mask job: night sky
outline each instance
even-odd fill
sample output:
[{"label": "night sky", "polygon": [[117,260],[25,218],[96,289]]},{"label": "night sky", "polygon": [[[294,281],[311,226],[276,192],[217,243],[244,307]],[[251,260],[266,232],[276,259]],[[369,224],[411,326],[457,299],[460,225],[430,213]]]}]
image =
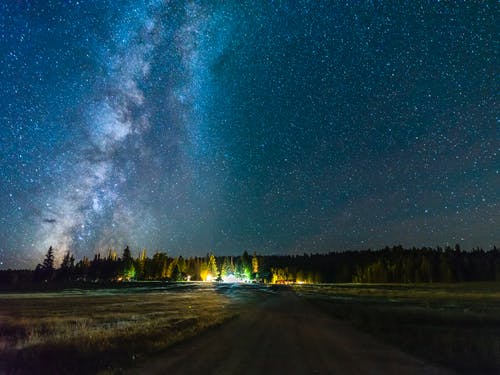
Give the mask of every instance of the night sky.
[{"label": "night sky", "polygon": [[296,254],[382,247],[386,245],[428,246],[461,244],[463,248],[500,246],[500,137],[498,96],[499,6],[498,1],[445,3],[409,1],[368,2],[306,1],[144,1],[8,0],[0,4],[0,268],[34,267],[52,244],[59,255],[70,249],[78,258],[115,248],[119,253],[128,243],[136,254],[139,249],[166,251],[170,255],[240,254],[245,250],[265,254]]}]

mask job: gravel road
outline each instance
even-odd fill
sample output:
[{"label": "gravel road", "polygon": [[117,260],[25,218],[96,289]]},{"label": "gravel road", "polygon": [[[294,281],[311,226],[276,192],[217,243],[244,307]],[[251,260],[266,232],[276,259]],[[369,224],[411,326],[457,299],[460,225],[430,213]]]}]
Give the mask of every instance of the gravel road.
[{"label": "gravel road", "polygon": [[308,302],[289,291],[283,290],[234,319],[216,328],[209,330],[194,338],[177,345],[132,372],[138,374],[215,374],[219,375],[252,374],[356,374],[393,375],[416,374],[451,375],[451,371],[436,367],[402,352],[396,348],[380,342],[368,335],[355,330],[345,323],[331,317]]}]

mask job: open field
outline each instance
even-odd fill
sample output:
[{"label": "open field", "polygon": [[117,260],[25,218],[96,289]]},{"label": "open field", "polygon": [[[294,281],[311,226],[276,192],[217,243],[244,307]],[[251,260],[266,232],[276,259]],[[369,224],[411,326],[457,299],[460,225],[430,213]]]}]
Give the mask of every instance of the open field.
[{"label": "open field", "polygon": [[304,298],[299,297],[287,287],[281,287],[275,297],[267,299],[227,323],[171,348],[130,371],[130,375],[137,374],[198,374],[229,375],[282,374],[293,375],[316,374],[368,375],[457,375],[452,371],[432,364],[401,351],[353,328],[347,323],[333,317]]},{"label": "open field", "polygon": [[460,284],[419,284],[413,285],[403,284],[373,284],[295,285],[294,290],[300,296],[305,297],[335,317],[348,321],[355,327],[398,347],[410,353],[465,374],[497,374],[500,370],[500,283],[464,283]]},{"label": "open field", "polygon": [[293,374],[309,373],[317,370],[326,373],[362,374],[383,373],[448,374],[447,368],[465,374],[497,374],[500,368],[500,285],[492,283],[442,284],[333,284],[272,287],[262,285],[202,283],[140,283],[120,286],[115,288],[70,289],[44,292],[0,293],[0,373],[123,373],[135,368],[150,373],[178,373],[182,368],[191,373],[204,369],[210,373],[251,373],[272,369]]},{"label": "open field", "polygon": [[162,350],[176,342],[192,336],[209,327],[217,325],[241,312],[250,303],[267,295],[267,289],[244,284],[234,289],[228,285],[202,284],[157,284],[147,287],[87,290],[71,290],[41,293],[5,293],[0,295],[0,373],[66,373],[94,373],[99,371],[118,373],[146,357]]}]

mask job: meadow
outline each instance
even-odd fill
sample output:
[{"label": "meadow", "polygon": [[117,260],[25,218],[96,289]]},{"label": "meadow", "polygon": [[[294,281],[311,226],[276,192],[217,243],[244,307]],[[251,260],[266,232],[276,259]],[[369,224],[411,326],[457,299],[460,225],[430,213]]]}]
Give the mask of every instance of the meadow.
[{"label": "meadow", "polygon": [[307,284],[276,287],[256,284],[189,283],[124,283],[108,286],[88,284],[86,288],[16,292],[0,292],[0,373],[26,374],[30,373],[119,374],[144,363],[160,354],[167,348],[218,325],[250,309],[260,301],[290,288],[298,295],[337,318],[347,321],[355,327],[418,357],[454,370],[462,374],[498,374],[500,369],[500,283],[412,284]]},{"label": "meadow", "polygon": [[266,294],[264,289],[241,284],[237,289],[227,285],[193,283],[167,284],[157,283],[152,285],[130,288],[76,289],[48,292],[22,293],[0,293],[0,373],[120,373],[172,345],[195,335],[206,329],[217,325],[235,316],[258,297]]},{"label": "meadow", "polygon": [[411,354],[452,369],[462,374],[500,374],[500,283],[456,283],[454,284],[341,284],[319,285],[297,285],[293,287],[297,294],[306,298],[335,317],[350,322],[353,326],[397,347]]}]

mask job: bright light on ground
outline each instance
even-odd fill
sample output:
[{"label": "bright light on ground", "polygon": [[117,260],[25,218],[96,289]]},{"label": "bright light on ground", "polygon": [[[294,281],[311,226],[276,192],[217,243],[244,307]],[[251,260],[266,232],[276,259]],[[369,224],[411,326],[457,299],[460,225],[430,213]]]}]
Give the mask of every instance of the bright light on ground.
[{"label": "bright light on ground", "polygon": [[222,282],[227,283],[247,283],[251,281],[247,278],[242,278],[238,277],[233,274],[228,274],[230,275],[226,275],[222,280]]},{"label": "bright light on ground", "polygon": [[232,274],[228,274],[230,275],[226,275],[223,279],[223,282],[228,283],[235,283],[242,282],[242,280],[238,278],[234,275]]}]

